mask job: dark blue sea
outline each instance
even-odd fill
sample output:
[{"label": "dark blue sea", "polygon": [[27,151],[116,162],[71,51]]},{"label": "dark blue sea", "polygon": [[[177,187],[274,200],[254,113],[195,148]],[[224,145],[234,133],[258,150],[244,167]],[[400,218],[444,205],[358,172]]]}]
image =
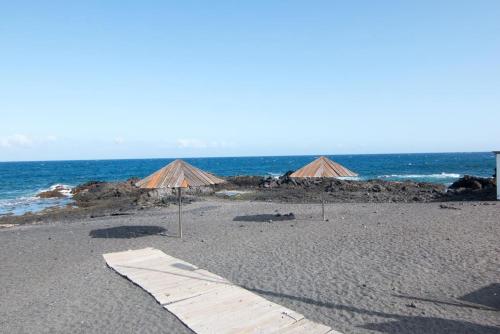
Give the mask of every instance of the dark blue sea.
[{"label": "dark blue sea", "polygon": [[[132,177],[145,177],[174,159],[136,159],[129,160],[52,161],[28,162],[0,162],[0,214],[20,214],[30,211],[37,211],[49,206],[66,204],[70,201],[70,197],[59,200],[40,200],[34,196],[39,192],[62,184],[69,188],[87,181],[94,180],[110,181],[125,180]],[[327,156],[359,174],[359,179],[408,180],[449,184],[464,174],[486,177],[493,175],[495,166],[495,158],[493,153],[443,153],[421,154],[385,154],[363,155],[335,155]],[[221,176],[246,175],[278,176],[288,171],[298,169],[318,156],[268,156],[263,157],[199,158],[189,158],[185,160],[197,167]]]}]

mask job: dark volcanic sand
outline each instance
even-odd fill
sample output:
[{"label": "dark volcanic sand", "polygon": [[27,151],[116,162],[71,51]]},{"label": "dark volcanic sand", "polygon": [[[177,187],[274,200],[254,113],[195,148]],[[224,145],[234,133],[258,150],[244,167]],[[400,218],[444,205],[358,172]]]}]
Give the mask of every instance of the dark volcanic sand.
[{"label": "dark volcanic sand", "polygon": [[[106,267],[101,254],[129,249],[154,247],[222,276],[267,298],[304,314],[309,319],[323,323],[345,333],[500,333],[500,243],[500,205],[483,205],[477,202],[444,204],[434,203],[382,203],[334,204],[326,206],[329,222],[319,221],[319,206],[304,204],[286,204],[209,199],[185,206],[184,240],[154,234],[166,228],[169,233],[175,233],[176,207],[146,209],[130,215],[75,219],[67,221],[0,229],[0,333],[191,333],[179,321],[144,291]],[[272,222],[255,222],[241,217],[273,215],[277,212],[284,213],[293,212],[296,219]]]}]

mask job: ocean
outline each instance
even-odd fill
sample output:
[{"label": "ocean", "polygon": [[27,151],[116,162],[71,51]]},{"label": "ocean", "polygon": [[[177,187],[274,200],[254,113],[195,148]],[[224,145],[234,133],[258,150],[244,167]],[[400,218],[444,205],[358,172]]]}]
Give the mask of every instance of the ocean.
[{"label": "ocean", "polygon": [[[38,199],[35,195],[41,191],[62,185],[68,189],[89,180],[112,181],[125,180],[132,177],[144,177],[174,160],[172,159],[130,159],[125,160],[51,161],[27,162],[0,162],[0,214],[22,214],[30,211],[35,212],[54,205],[65,205],[71,201],[68,190],[68,197],[61,199]],[[440,153],[418,154],[382,154],[360,155],[333,155],[328,157],[337,162],[358,173],[360,180],[377,179],[400,181],[409,180],[449,184],[465,174],[486,177],[493,176],[495,165],[495,157],[493,153],[486,152],[482,153]],[[267,156],[261,157],[190,158],[184,159],[197,167],[221,176],[247,175],[278,176],[290,170],[296,170],[318,156]]]}]

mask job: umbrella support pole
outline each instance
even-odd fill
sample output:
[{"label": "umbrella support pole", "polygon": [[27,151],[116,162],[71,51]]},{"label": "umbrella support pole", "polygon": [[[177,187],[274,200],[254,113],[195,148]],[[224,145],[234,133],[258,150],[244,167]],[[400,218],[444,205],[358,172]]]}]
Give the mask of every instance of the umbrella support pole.
[{"label": "umbrella support pole", "polygon": [[326,221],[325,208],[325,201],[323,193],[321,196],[322,208],[322,217],[323,221]]},{"label": "umbrella support pole", "polygon": [[181,189],[183,188],[178,188],[178,235],[182,240],[182,191]]}]

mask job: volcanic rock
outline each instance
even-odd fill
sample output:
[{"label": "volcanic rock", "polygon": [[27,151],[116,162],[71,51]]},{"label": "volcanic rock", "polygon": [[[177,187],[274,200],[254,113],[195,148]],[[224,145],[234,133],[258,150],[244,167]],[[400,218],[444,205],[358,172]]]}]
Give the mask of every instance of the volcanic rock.
[{"label": "volcanic rock", "polygon": [[494,178],[484,178],[466,175],[455,182],[448,189],[458,189],[462,188],[470,190],[473,190],[493,188],[497,185]]},{"label": "volcanic rock", "polygon": [[461,201],[466,200],[473,201],[496,200],[496,182],[495,178],[484,178],[472,176],[465,175],[450,186],[446,194],[447,200],[457,201]]},{"label": "volcanic rock", "polygon": [[63,186],[58,186],[53,189],[47,191],[39,192],[41,193],[37,194],[37,197],[46,199],[49,198],[63,198],[67,196],[62,192],[69,190]]}]

